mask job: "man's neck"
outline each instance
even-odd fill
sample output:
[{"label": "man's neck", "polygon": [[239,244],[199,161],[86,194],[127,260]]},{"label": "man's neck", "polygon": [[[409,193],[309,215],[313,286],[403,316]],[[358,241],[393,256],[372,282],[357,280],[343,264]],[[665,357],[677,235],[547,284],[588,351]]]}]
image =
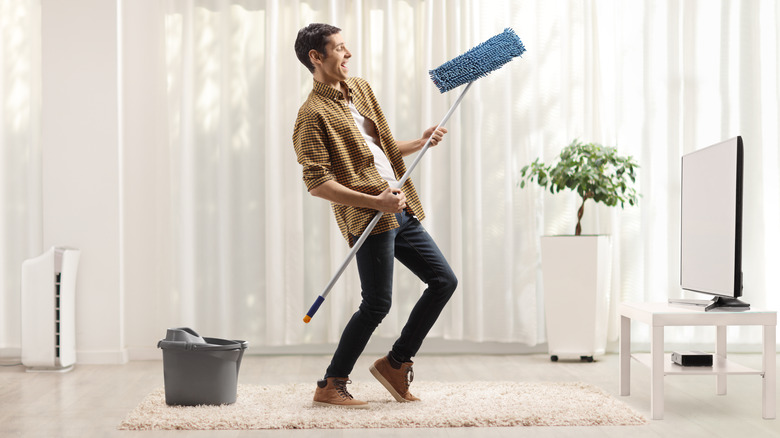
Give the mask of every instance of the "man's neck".
[{"label": "man's neck", "polygon": [[349,100],[348,90],[346,86],[340,81],[336,80],[328,80],[322,77],[315,71],[314,75],[314,79],[334,89],[339,92],[343,95],[345,100]]}]

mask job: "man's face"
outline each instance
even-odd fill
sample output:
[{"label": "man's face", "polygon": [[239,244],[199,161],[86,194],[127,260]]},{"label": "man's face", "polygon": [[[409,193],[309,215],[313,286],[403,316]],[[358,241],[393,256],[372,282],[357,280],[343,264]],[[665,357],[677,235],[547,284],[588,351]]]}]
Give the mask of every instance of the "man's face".
[{"label": "man's face", "polygon": [[320,56],[320,63],[314,65],[319,69],[322,76],[323,82],[331,84],[345,80],[348,76],[348,69],[346,65],[349,59],[352,55],[346,47],[340,32],[329,36],[329,41],[325,48],[327,57]]}]

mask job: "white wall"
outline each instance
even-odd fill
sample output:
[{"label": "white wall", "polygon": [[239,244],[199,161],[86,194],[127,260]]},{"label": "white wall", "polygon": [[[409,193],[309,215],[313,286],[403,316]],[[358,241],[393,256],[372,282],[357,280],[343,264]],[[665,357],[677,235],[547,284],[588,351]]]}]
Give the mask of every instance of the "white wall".
[{"label": "white wall", "polygon": [[124,290],[126,342],[130,359],[161,359],[161,352],[156,347],[157,341],[165,336],[165,330],[176,323],[170,316],[170,303],[174,294],[171,285],[171,267],[168,246],[160,244],[171,232],[169,193],[170,179],[166,125],[167,121],[152,116],[166,111],[151,111],[165,105],[165,60],[161,43],[165,25],[159,9],[162,2],[158,0],[126,0],[121,4],[122,46],[123,143],[121,156],[123,169],[122,188],[122,281]]},{"label": "white wall", "polygon": [[77,354],[79,363],[121,363],[127,361],[123,325],[123,299],[120,284],[120,249],[119,156],[120,136],[118,79],[117,2],[101,0],[41,0],[42,22],[42,169],[43,249],[56,245],[77,247],[82,250],[77,284]]},{"label": "white wall", "polygon": [[164,29],[159,0],[42,0],[42,63],[43,249],[53,245],[77,247],[82,251],[77,284],[77,363],[123,363],[130,359],[161,358],[156,343],[174,323],[168,303],[175,298],[171,286],[171,272],[165,246],[159,244],[174,226],[168,218],[170,177],[168,169],[166,121],[153,117],[153,108],[164,105],[165,61],[160,42]]},{"label": "white wall", "polygon": [[125,363],[134,349],[144,350],[140,357],[160,357],[155,347],[167,327],[166,309],[159,306],[159,294],[169,291],[169,271],[162,261],[165,247],[158,244],[171,225],[165,219],[168,179],[165,121],[152,117],[152,108],[165,104],[160,88],[164,86],[164,60],[159,43],[163,25],[157,0],[108,1],[103,0],[42,0],[42,71],[43,249],[54,245],[78,247],[82,251],[77,284],[77,354],[79,363]]},{"label": "white wall", "polygon": [[160,88],[164,86],[164,59],[159,42],[163,24],[157,0],[108,1],[103,0],[42,0],[42,71],[43,248],[55,245],[78,247],[82,251],[77,284],[77,363],[124,363],[130,358],[159,358],[155,341],[164,336],[168,324],[167,309],[159,307],[161,293],[169,293],[169,270],[162,261],[165,248],[158,243],[171,226],[166,219],[168,175],[165,121],[151,117],[153,108],[165,104]]}]

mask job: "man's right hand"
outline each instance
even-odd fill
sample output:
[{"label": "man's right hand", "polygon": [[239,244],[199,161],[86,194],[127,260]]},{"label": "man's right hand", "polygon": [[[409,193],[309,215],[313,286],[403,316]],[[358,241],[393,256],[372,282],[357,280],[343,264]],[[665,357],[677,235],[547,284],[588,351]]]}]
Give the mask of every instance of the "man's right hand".
[{"label": "man's right hand", "polygon": [[400,189],[389,187],[377,196],[377,210],[386,213],[401,213],[406,207],[406,198],[404,193]]},{"label": "man's right hand", "polygon": [[389,187],[378,195],[371,195],[355,191],[344,186],[334,180],[329,180],[310,190],[311,194],[338,204],[364,208],[368,208],[380,211],[384,213],[401,213],[406,207],[406,197],[400,189]]}]

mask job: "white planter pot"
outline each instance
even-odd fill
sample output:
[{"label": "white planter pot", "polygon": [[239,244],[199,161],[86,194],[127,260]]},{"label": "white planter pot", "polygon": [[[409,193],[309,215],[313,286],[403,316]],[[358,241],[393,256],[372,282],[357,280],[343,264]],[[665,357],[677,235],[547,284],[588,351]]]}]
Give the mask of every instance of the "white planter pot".
[{"label": "white planter pot", "polygon": [[546,236],[541,238],[546,327],[549,353],[553,362],[560,357],[578,357],[591,361],[594,355],[602,355],[606,351],[608,316],[610,293],[611,257],[611,248],[609,236]]}]

